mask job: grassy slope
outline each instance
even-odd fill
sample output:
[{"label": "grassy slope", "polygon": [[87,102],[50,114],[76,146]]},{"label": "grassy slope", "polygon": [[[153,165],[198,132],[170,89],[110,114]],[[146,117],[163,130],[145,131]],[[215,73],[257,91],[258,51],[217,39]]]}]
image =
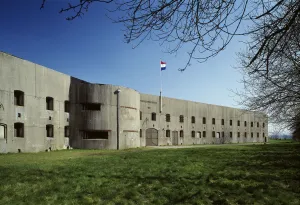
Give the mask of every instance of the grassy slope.
[{"label": "grassy slope", "polygon": [[238,146],[233,145],[204,148],[172,149],[140,149],[121,151],[72,150],[33,154],[16,154],[0,155],[0,204],[223,204],[300,204],[300,144],[283,143],[279,144]]}]

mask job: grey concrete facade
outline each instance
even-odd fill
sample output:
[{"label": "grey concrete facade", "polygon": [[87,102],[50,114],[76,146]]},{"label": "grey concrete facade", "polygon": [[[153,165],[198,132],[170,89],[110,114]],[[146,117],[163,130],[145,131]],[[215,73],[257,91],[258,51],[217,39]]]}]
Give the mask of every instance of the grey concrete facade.
[{"label": "grey concrete facade", "polygon": [[[261,142],[267,141],[268,131],[267,116],[263,113],[245,111],[238,109],[189,101],[175,99],[139,93],[135,90],[120,86],[97,84],[92,84],[5,53],[0,51],[0,153],[15,152],[35,152],[49,150],[65,149],[69,147],[88,149],[117,149],[118,145],[120,149],[148,146],[206,144]],[[119,137],[117,130],[117,122],[119,118]],[[115,93],[117,89],[121,90],[120,94]],[[117,102],[119,96],[119,107]]]}]

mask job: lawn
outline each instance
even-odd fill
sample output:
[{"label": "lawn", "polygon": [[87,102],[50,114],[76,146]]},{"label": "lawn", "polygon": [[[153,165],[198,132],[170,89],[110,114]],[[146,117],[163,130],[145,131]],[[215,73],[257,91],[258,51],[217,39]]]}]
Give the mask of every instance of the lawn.
[{"label": "lawn", "polygon": [[300,144],[292,143],[273,143],[265,145],[230,145],[180,149],[136,149],[120,151],[71,150],[47,152],[32,154],[14,154],[0,155],[0,204],[156,204],[218,204],[222,205],[231,204],[300,204]]}]

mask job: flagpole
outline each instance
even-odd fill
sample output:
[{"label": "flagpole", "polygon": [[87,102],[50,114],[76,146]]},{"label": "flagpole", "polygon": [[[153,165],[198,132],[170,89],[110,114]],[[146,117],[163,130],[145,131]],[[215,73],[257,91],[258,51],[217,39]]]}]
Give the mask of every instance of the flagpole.
[{"label": "flagpole", "polygon": [[[161,66],[160,67],[160,85],[161,83],[160,88],[160,114],[162,111],[162,71]],[[160,65],[161,65],[161,58],[160,60]]]}]

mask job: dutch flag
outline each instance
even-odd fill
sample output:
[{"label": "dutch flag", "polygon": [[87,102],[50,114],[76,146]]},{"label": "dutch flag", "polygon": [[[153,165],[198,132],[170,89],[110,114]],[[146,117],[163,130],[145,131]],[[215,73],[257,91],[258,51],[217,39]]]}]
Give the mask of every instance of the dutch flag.
[{"label": "dutch flag", "polygon": [[161,72],[163,70],[166,70],[166,62],[161,61],[160,64],[161,68]]}]

